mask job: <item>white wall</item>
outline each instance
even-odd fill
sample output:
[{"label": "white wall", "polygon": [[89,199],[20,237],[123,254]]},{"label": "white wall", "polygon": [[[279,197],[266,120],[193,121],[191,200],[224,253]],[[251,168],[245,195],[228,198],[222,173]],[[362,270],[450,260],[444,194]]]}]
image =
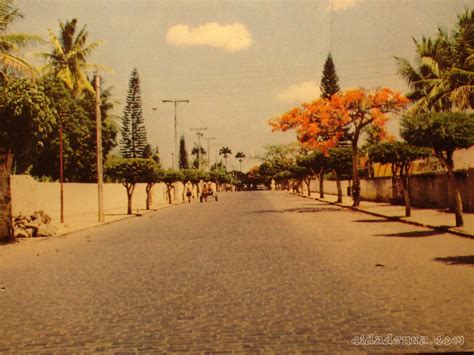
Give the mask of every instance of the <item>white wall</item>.
[{"label": "white wall", "polygon": [[[12,199],[12,204],[13,216],[21,213],[31,213],[37,210],[43,210],[55,220],[59,220],[60,208],[60,184],[57,182],[38,182],[28,175],[16,175],[11,177]],[[65,218],[98,213],[98,202],[97,185],[92,183],[64,183],[64,210]],[[122,214],[126,213],[127,207],[127,199],[125,187],[121,184],[109,183],[104,183],[104,205],[106,213],[115,213]],[[146,192],[145,188],[146,184],[141,183],[136,185],[133,196],[132,203],[132,207],[134,212],[145,209],[146,205]],[[152,192],[152,209],[156,207],[167,203],[166,186],[163,182],[154,186]],[[176,202],[182,201],[182,184],[177,182],[174,196]]]}]

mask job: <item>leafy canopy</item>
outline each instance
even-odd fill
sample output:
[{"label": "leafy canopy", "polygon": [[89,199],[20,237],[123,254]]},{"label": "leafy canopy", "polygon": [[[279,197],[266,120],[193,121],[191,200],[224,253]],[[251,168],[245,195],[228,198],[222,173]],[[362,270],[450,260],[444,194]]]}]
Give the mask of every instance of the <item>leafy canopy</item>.
[{"label": "leafy canopy", "polygon": [[438,113],[432,112],[410,116],[404,116],[401,122],[401,135],[407,142],[417,146],[427,146],[432,148],[437,152],[452,152],[458,149],[468,148],[474,144],[474,114],[469,114],[457,112]]},{"label": "leafy canopy", "polygon": [[164,177],[160,172],[159,168],[154,160],[141,158],[117,158],[109,161],[106,166],[106,175],[110,177],[113,180],[125,184],[134,184],[142,182],[145,183],[160,181],[164,181]]}]

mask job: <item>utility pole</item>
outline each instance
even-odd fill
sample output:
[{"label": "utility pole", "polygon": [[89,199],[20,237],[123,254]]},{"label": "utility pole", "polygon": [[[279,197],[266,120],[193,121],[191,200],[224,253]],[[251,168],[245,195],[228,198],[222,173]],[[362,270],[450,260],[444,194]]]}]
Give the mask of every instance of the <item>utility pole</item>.
[{"label": "utility pole", "polygon": [[215,140],[217,138],[213,137],[209,137],[204,139],[207,140],[207,148],[208,148],[207,152],[208,156],[208,159],[209,171],[211,166],[210,147],[210,142],[211,140]]},{"label": "utility pole", "polygon": [[205,128],[191,128],[191,131],[196,131],[197,133],[196,132],[198,139],[198,169],[202,168],[201,167],[201,138],[203,135],[204,134],[200,132],[203,131],[207,130],[207,127],[203,127]]},{"label": "utility pole", "polygon": [[60,223],[63,224],[64,222],[64,190],[63,185],[64,181],[63,146],[63,124],[62,126],[64,113],[61,108],[59,114],[59,153],[60,167],[59,165],[60,171]]},{"label": "utility pole", "polygon": [[102,125],[100,105],[101,104],[100,87],[100,77],[96,71],[95,76],[96,108],[96,144],[97,166],[97,173],[98,195],[98,219],[99,223],[105,222],[104,213],[104,204],[103,181],[103,164],[102,141]]},{"label": "utility pole", "polygon": [[172,170],[176,169],[175,168],[175,166],[174,153],[170,153],[170,154],[172,158]]},{"label": "utility pole", "polygon": [[[178,143],[177,122],[177,104],[180,103],[189,103],[189,100],[162,100],[163,103],[174,103],[174,137],[175,135],[174,144],[174,154],[173,159],[179,159],[178,158]],[[178,167],[179,165],[179,161],[177,165]],[[173,167],[174,165],[174,160],[173,161]]]}]

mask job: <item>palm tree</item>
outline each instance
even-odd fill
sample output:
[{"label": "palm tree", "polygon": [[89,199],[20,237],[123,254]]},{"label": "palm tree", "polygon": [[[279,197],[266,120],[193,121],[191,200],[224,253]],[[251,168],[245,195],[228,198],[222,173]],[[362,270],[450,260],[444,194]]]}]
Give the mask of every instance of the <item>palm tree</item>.
[{"label": "palm tree", "polygon": [[223,155],[224,157],[225,163],[225,167],[227,171],[227,157],[233,153],[229,147],[222,147],[219,151],[219,155]]},{"label": "palm tree", "polygon": [[8,74],[13,73],[17,74],[19,73],[33,75],[37,74],[37,70],[20,56],[20,49],[41,41],[39,36],[23,33],[8,33],[8,30],[11,24],[17,19],[23,17],[22,13],[18,9],[13,7],[14,0],[0,0],[0,74],[3,79],[6,80]]},{"label": "palm tree", "polygon": [[450,36],[447,32],[440,29],[434,39],[422,37],[421,41],[414,40],[417,54],[416,62],[413,66],[408,60],[401,58],[396,58],[399,72],[407,82],[412,91],[406,96],[416,103],[409,109],[414,113],[433,111],[449,111],[453,109],[466,109],[474,107],[474,10],[467,10],[464,14],[458,16],[458,22],[455,29]]},{"label": "palm tree", "polygon": [[46,72],[52,74],[61,80],[71,89],[75,96],[79,96],[85,90],[93,93],[94,89],[87,78],[87,70],[92,67],[98,67],[98,65],[92,65],[87,63],[87,58],[101,43],[97,41],[90,44],[87,43],[88,33],[85,26],[77,33],[76,29],[77,25],[77,19],[67,20],[65,23],[59,22],[60,29],[58,37],[52,31],[48,29],[52,49],[50,53],[41,53],[41,56],[49,62],[45,69]]},{"label": "palm tree", "polygon": [[197,169],[200,169],[205,162],[204,156],[206,156],[206,152],[204,148],[203,147],[199,147],[196,143],[191,151],[191,155],[196,157],[193,164]]},{"label": "palm tree", "polygon": [[243,152],[238,152],[235,154],[235,158],[238,159],[238,160],[240,164],[240,170],[242,173],[242,162],[244,158],[245,160],[246,156]]}]

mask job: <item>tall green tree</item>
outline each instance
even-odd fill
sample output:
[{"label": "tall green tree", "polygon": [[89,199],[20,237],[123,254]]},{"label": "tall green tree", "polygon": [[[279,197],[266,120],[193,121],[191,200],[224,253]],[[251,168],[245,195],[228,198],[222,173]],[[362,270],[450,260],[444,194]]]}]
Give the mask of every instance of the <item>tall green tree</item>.
[{"label": "tall green tree", "polygon": [[238,159],[240,166],[240,172],[242,172],[242,162],[246,157],[246,155],[242,152],[238,152],[235,154],[235,158]]},{"label": "tall green tree", "polygon": [[48,30],[52,48],[50,52],[39,54],[49,63],[43,68],[46,73],[53,75],[63,81],[76,97],[81,95],[85,90],[94,93],[94,89],[87,77],[88,70],[94,67],[98,67],[98,65],[92,65],[86,61],[91,54],[101,43],[97,41],[92,43],[88,43],[88,33],[85,25],[77,32],[78,19],[73,19],[65,22],[59,21],[59,35],[55,35],[52,30]]},{"label": "tall green tree", "polygon": [[179,148],[179,169],[189,169],[188,154],[186,147],[184,134],[180,137]]},{"label": "tall green tree", "polygon": [[329,53],[324,66],[320,85],[321,97],[323,98],[330,99],[332,95],[336,94],[340,91],[339,80],[332,57],[331,53]]},{"label": "tall green tree", "polygon": [[327,164],[328,160],[326,156],[322,152],[318,150],[314,150],[309,154],[303,155],[297,158],[297,163],[299,166],[307,168],[312,175],[318,177],[319,183],[319,194],[320,198],[324,198],[324,175],[328,168]]},{"label": "tall green tree", "polygon": [[171,192],[174,188],[173,184],[177,182],[183,182],[185,178],[185,176],[182,171],[169,169],[169,170],[164,171],[161,176],[161,182],[162,180],[165,184],[167,188],[167,192],[168,200],[169,204],[172,204],[172,197]]},{"label": "tall green tree", "polygon": [[121,155],[125,158],[136,158],[143,157],[144,155],[147,143],[146,129],[144,123],[141,95],[140,78],[137,68],[133,68],[130,76],[128,92],[126,100],[126,105],[124,109],[122,118],[121,135],[122,137],[120,142],[121,146]]},{"label": "tall green tree", "polygon": [[413,64],[408,60],[396,57],[399,73],[407,82],[411,91],[406,96],[415,102],[410,109],[412,113],[416,113],[432,111],[449,111],[453,109],[464,109],[474,108],[474,10],[467,9],[464,13],[458,16],[458,20],[453,30],[450,32],[439,29],[434,38],[422,36],[421,40],[414,39],[416,51],[416,58]]},{"label": "tall green tree", "polygon": [[[92,94],[87,92],[79,98],[75,98],[72,93],[60,79],[44,77],[39,82],[44,92],[50,99],[52,108],[56,112],[61,112],[67,119],[63,119],[63,143],[64,175],[65,180],[72,182],[91,182],[96,181],[96,165],[90,163],[96,160],[96,134],[95,101]],[[59,178],[59,138],[57,133],[59,128],[59,123],[56,119],[51,134],[50,132],[41,149],[35,149],[32,159],[34,158],[31,171],[32,175],[41,177],[43,176],[55,179]],[[101,98],[102,138],[103,153],[106,160],[111,150],[116,146],[116,140],[118,129],[110,112],[113,106],[110,100],[110,90],[103,90]]]},{"label": "tall green tree", "polygon": [[201,146],[200,148],[197,144],[195,144],[192,150],[190,155],[195,156],[194,160],[192,164],[194,168],[198,169],[203,167],[207,162],[205,158],[205,157],[207,153],[205,149]]},{"label": "tall green tree", "polygon": [[0,241],[13,239],[10,178],[12,162],[18,171],[26,171],[32,163],[36,150],[41,150],[55,122],[55,112],[51,108],[51,102],[38,85],[30,80],[10,78],[7,86],[0,86]]},{"label": "tall green tree", "polygon": [[223,155],[225,163],[225,167],[227,170],[227,160],[228,156],[232,154],[232,152],[230,148],[228,147],[222,147],[219,151],[219,155]]},{"label": "tall green tree", "polygon": [[431,112],[412,116],[410,115],[404,116],[401,123],[401,136],[409,143],[418,146],[427,146],[433,149],[437,157],[447,170],[447,175],[453,198],[454,209],[456,221],[456,226],[463,226],[464,222],[462,213],[463,209],[461,195],[454,174],[454,152],[458,149],[463,149],[468,148],[474,145],[474,114],[467,114],[458,112],[438,113]]},{"label": "tall green tree", "polygon": [[327,161],[327,170],[331,171],[333,176],[336,181],[337,188],[338,194],[337,202],[340,203],[342,202],[342,192],[341,179],[348,179],[351,177],[352,169],[352,150],[350,146],[337,146],[339,147],[330,148],[328,152],[329,154]]},{"label": "tall green tree", "polygon": [[17,19],[23,17],[23,14],[18,10],[20,9],[14,7],[15,0],[0,0],[0,75],[2,80],[6,80],[8,75],[17,73],[33,75],[37,74],[36,68],[25,60],[21,54],[21,49],[23,48],[41,41],[40,37],[35,35],[23,33],[12,33],[8,31],[12,23]]},{"label": "tall green tree", "polygon": [[50,97],[46,94],[42,85],[27,79],[18,79],[12,78],[9,82],[8,86],[0,86],[0,147],[5,151],[13,154],[13,165],[17,173],[23,173],[29,170],[34,162],[37,152],[42,150],[48,142],[56,124],[56,117],[57,113]]},{"label": "tall green tree", "polygon": [[126,189],[127,195],[127,214],[132,214],[132,200],[134,191],[137,183],[144,182],[142,183],[147,183],[147,204],[149,203],[149,193],[154,183],[159,179],[161,179],[161,175],[158,174],[156,163],[151,159],[136,158],[126,159],[111,159],[106,166],[106,175],[110,177],[113,180],[122,183]]},{"label": "tall green tree", "polygon": [[376,143],[368,147],[369,155],[373,161],[383,164],[391,164],[392,174],[393,178],[397,181],[399,186],[401,187],[403,198],[405,205],[405,216],[407,217],[411,216],[411,202],[409,190],[409,180],[408,175],[413,162],[418,159],[426,158],[431,155],[432,150],[425,147],[419,147],[411,145],[405,142],[396,141],[394,142],[388,142]]}]

